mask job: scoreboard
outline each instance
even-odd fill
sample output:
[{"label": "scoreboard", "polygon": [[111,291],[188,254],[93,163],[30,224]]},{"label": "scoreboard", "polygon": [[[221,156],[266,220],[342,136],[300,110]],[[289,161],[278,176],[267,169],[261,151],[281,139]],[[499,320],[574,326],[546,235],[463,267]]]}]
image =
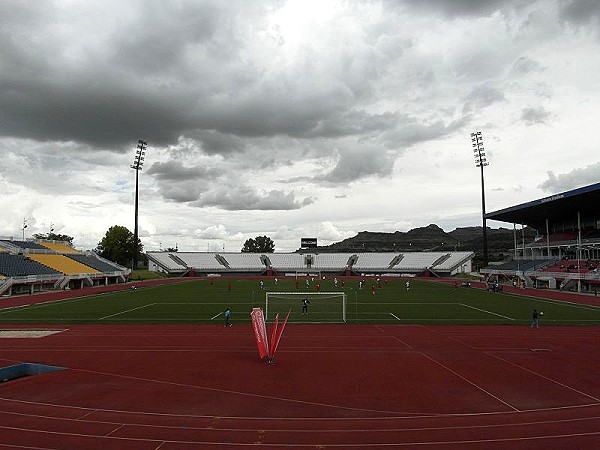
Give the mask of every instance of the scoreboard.
[{"label": "scoreboard", "polygon": [[317,248],[317,238],[301,238],[301,243],[300,247],[303,248]]}]

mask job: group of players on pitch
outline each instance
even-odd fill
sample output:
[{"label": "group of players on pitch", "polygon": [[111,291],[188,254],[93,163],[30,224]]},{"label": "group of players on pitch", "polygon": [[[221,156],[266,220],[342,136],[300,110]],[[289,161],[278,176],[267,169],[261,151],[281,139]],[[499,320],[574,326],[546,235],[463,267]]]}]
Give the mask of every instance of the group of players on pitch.
[{"label": "group of players on pitch", "polygon": [[[539,328],[539,324],[540,316],[543,316],[544,312],[539,312],[535,308],[532,313],[532,321],[530,327],[533,328]],[[232,327],[231,318],[232,310],[228,307],[224,312],[225,327]],[[302,315],[308,315],[308,306],[310,305],[310,301],[306,297],[302,299]],[[409,291],[411,286],[410,279],[405,282],[406,291]],[[364,280],[359,280],[359,289],[362,289],[364,285]],[[377,277],[376,282],[379,288],[381,288],[381,280]],[[333,279],[335,287],[339,286],[337,277]],[[374,295],[376,290],[374,282],[371,286],[372,292]],[[260,288],[264,290],[264,281],[260,279]],[[310,286],[309,279],[306,279],[306,284],[308,288]],[[320,291],[320,284],[317,284],[317,291]],[[275,277],[275,285],[279,280]],[[298,281],[296,281],[296,289],[298,289]],[[388,280],[384,279],[385,284],[387,284]],[[344,285],[344,281],[342,281],[342,288]],[[313,277],[310,281],[314,281]]]}]

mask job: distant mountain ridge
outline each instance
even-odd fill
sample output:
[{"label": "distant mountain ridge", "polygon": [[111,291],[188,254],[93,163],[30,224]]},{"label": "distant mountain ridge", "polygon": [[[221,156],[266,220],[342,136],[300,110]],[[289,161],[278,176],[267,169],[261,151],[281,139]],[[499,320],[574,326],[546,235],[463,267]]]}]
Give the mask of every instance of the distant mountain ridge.
[{"label": "distant mountain ridge", "polygon": [[[482,226],[456,228],[453,232],[446,232],[434,223],[424,227],[417,228],[404,232],[397,231],[390,233],[361,231],[355,236],[327,246],[320,246],[316,249],[320,252],[390,252],[431,251],[474,251],[476,260],[481,260],[483,252],[483,230]],[[505,228],[493,229],[487,226],[488,249],[489,261],[496,261],[502,260],[512,256],[514,245],[514,237],[513,230]],[[524,231],[527,242],[531,241],[535,235],[535,231],[526,227]],[[517,230],[518,240],[517,244],[521,243],[521,230]]]}]

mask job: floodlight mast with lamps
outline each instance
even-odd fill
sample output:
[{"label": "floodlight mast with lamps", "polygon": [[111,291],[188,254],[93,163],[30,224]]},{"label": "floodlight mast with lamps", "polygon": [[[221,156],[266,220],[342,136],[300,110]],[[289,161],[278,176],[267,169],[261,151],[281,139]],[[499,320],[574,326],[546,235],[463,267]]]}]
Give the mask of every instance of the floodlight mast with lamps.
[{"label": "floodlight mast with lamps", "polygon": [[147,146],[147,142],[142,140],[138,140],[138,144],[136,148],[136,152],[133,164],[129,167],[136,171],[135,190],[135,214],[134,237],[134,241],[132,266],[132,270],[135,270],[137,267],[138,247],[138,179],[139,171],[142,170],[143,165]]},{"label": "floodlight mast with lamps", "polygon": [[28,225],[27,223],[27,219],[25,218],[23,219],[22,234],[22,240],[25,241],[25,229],[26,229]]},{"label": "floodlight mast with lamps", "polygon": [[484,166],[488,166],[489,164],[486,159],[483,143],[482,133],[479,131],[470,134],[472,143],[476,167],[481,168],[481,185],[482,207],[483,240],[483,267],[487,266],[488,262],[487,228],[485,214],[486,214],[485,205],[484,169]]}]

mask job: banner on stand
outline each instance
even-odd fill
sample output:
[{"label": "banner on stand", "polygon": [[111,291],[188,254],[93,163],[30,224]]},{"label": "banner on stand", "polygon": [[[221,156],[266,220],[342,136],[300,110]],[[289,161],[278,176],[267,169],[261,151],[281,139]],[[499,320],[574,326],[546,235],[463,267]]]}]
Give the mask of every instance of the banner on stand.
[{"label": "banner on stand", "polygon": [[251,314],[252,325],[257,343],[259,355],[262,360],[269,355],[266,326],[264,316],[262,310],[259,308],[253,308]]}]

